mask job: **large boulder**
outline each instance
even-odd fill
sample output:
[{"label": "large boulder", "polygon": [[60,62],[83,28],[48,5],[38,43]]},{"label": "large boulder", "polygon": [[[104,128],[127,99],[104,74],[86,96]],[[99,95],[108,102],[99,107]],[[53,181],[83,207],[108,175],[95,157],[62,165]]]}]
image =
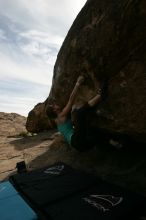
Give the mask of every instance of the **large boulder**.
[{"label": "large boulder", "polygon": [[71,27],[59,52],[55,65],[51,91],[47,100],[42,103],[38,114],[38,105],[29,113],[27,121],[27,129],[30,131],[37,131],[51,127],[49,120],[46,122],[45,108],[50,103],[53,97],[59,105],[64,106],[68,99],[77,78],[80,74],[84,74],[86,78],[85,82],[81,89],[77,100],[89,100],[96,92],[98,87],[104,80],[108,80],[108,98],[100,104],[99,108],[102,117],[98,116],[94,118],[94,122],[98,128],[106,129],[106,131],[118,133],[127,134],[137,139],[146,141],[146,4],[145,0],[133,0],[129,1],[125,0],[95,0],[88,0]]},{"label": "large boulder", "polygon": [[26,122],[26,128],[28,131],[34,133],[32,132],[37,132],[51,129],[55,127],[55,123],[51,120],[50,121],[45,112],[45,110],[46,102],[42,103],[39,103],[35,106],[33,110],[30,111]]}]

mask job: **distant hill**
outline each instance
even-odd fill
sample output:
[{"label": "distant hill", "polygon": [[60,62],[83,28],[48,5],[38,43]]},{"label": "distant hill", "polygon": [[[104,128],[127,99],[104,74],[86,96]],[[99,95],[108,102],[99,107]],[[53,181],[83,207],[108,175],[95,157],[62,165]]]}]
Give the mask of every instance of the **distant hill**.
[{"label": "distant hill", "polygon": [[26,117],[20,115],[16,113],[10,113],[0,112],[0,136],[14,136],[24,132],[26,132],[25,126],[26,122]]}]

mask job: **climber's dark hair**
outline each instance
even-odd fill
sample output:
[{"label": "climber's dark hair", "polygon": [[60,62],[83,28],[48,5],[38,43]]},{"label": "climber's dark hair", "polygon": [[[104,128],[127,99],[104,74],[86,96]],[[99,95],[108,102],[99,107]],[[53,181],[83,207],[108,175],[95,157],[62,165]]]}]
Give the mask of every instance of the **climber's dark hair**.
[{"label": "climber's dark hair", "polygon": [[51,119],[55,119],[57,116],[56,112],[54,110],[53,105],[49,105],[48,107],[47,105],[46,112],[47,116]]}]

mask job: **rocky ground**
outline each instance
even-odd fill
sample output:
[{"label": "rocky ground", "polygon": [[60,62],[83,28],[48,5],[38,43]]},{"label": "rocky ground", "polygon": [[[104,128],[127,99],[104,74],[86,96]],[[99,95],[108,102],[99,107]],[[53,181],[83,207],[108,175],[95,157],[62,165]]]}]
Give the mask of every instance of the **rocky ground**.
[{"label": "rocky ground", "polygon": [[106,146],[97,146],[93,149],[87,152],[82,153],[77,151],[66,144],[62,136],[54,130],[40,133],[32,135],[26,132],[25,127],[26,118],[22,116],[16,114],[12,114],[0,113],[0,181],[7,179],[11,175],[16,171],[16,163],[25,160],[28,170],[34,169],[55,163],[55,162],[62,161],[74,167],[94,174],[106,180],[117,184],[125,187],[146,196],[146,169],[145,146],[140,144],[134,143],[131,145],[122,148],[118,150],[112,147]]},{"label": "rocky ground", "polygon": [[[42,154],[44,154],[52,143],[53,142],[53,138],[51,138],[52,132],[46,132],[38,134],[33,134],[33,135],[27,132],[25,128],[26,118],[20,115],[13,113],[10,114],[6,113],[0,112],[0,181],[6,179],[12,174],[17,171],[16,170],[16,163],[17,163],[24,160],[26,162],[27,166],[28,169],[32,169],[32,166],[30,165],[31,161],[32,161]],[[39,164],[38,167],[43,165],[44,164]]]}]

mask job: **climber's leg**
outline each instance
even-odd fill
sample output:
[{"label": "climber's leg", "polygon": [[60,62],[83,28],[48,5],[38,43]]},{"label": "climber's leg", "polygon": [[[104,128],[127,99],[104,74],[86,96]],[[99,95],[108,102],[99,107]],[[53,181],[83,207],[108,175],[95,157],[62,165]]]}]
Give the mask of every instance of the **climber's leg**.
[{"label": "climber's leg", "polygon": [[71,140],[71,145],[75,148],[80,151],[84,151],[90,148],[91,148],[91,143],[88,141],[87,136],[87,117],[86,117],[88,112],[92,109],[90,105],[87,103],[79,109],[75,109],[73,113],[74,115],[74,133]]}]

